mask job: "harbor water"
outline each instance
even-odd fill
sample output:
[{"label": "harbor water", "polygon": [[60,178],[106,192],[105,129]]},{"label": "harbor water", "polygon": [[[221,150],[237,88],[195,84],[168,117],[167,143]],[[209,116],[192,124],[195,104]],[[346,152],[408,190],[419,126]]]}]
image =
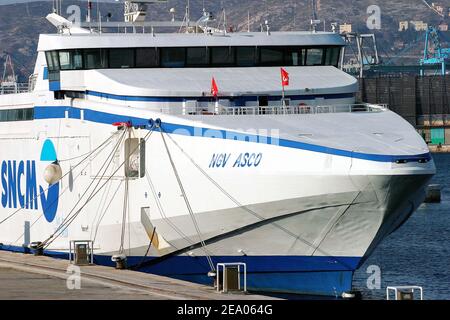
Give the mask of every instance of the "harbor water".
[{"label": "harbor water", "polygon": [[[431,183],[441,185],[442,191],[442,202],[438,204],[423,204],[402,227],[388,237],[378,246],[373,254],[355,274],[354,287],[362,293],[363,300],[386,299],[386,286],[418,285],[424,287],[424,300],[450,300],[450,154],[433,154],[437,169],[437,173]],[[379,266],[381,273],[381,284],[380,289],[369,289],[377,284],[374,278],[370,278],[376,268],[370,266]]]}]

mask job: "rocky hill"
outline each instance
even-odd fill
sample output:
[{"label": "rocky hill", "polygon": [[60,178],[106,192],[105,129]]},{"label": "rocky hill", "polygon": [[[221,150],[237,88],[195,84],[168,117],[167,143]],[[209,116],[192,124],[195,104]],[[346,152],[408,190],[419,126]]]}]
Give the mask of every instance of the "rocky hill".
[{"label": "rocky hill", "polygon": [[[430,24],[437,25],[443,22],[450,24],[450,19],[441,17],[426,6],[422,0],[319,0],[318,17],[325,22],[325,29],[330,30],[332,22],[352,24],[353,31],[376,34],[381,55],[387,60],[394,58],[399,54],[409,59],[410,63],[418,60],[424,43],[424,33],[410,30],[406,32],[398,32],[399,21],[406,20],[422,20]],[[228,26],[232,26],[234,30],[247,30],[248,24],[248,14],[250,14],[250,24],[252,30],[259,30],[262,23],[269,21],[272,30],[302,30],[310,28],[311,9],[309,0],[224,0],[220,1],[204,0],[191,0],[191,11],[192,19],[200,17],[204,1],[207,10],[214,12],[218,17],[225,8]],[[13,56],[16,68],[23,80],[33,69],[38,36],[41,33],[55,32],[54,28],[46,21],[45,17],[52,9],[52,1],[17,2],[9,5],[14,0],[0,0],[0,27],[0,61],[4,56],[5,51]],[[185,10],[186,0],[170,0],[165,4],[154,5],[149,19],[156,20],[170,20],[169,8],[175,7],[177,19],[182,19]],[[123,5],[115,2],[100,2],[98,8],[94,2],[93,12],[96,16],[100,14],[104,20],[108,12],[112,14],[112,20],[122,20],[123,14]],[[366,23],[369,16],[366,9],[371,5],[378,5],[381,10],[381,30],[368,30]],[[86,1],[79,1],[63,0],[63,12],[71,4],[79,5],[82,9],[82,15],[86,15]],[[441,0],[442,6],[446,8],[450,7],[450,0]],[[401,63],[408,60],[397,59],[394,63]],[[445,38],[450,38],[446,32]]]}]

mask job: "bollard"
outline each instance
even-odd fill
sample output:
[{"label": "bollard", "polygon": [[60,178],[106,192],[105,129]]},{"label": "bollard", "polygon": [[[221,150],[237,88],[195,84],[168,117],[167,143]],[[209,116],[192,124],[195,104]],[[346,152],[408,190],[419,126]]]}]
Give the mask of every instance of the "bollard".
[{"label": "bollard", "polygon": [[341,296],[343,298],[341,299],[350,300],[362,300],[362,295],[360,291],[353,290],[348,292],[343,292]]},{"label": "bollard", "polygon": [[32,242],[30,245],[30,249],[32,250],[34,255],[37,256],[42,256],[44,254],[44,250],[42,246],[42,242]]},{"label": "bollard", "polygon": [[112,256],[111,260],[116,263],[116,269],[121,270],[123,270],[127,268],[127,257],[123,254],[119,254],[121,255],[116,255]]}]

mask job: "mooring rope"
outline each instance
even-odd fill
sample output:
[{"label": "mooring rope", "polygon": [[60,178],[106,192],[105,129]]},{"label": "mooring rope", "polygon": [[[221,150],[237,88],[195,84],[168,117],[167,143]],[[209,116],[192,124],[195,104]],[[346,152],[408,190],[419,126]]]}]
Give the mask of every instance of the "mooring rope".
[{"label": "mooring rope", "polygon": [[[47,239],[45,245],[43,242],[41,245],[44,249],[49,247],[48,246],[52,243],[64,232],[82,211],[87,205],[105,186],[114,177],[117,172],[121,169],[128,159],[126,156],[124,160],[117,168],[107,179],[99,188],[95,187],[91,194],[82,207],[75,213],[64,227],[58,234],[54,233],[52,236]],[[152,135],[153,131],[149,131],[144,138],[145,142]],[[140,146],[138,145],[130,154],[134,153]]]},{"label": "mooring rope", "polygon": [[[199,165],[195,161],[166,131],[165,133],[174,144],[188,159],[208,180],[215,186],[228,198],[240,208],[244,210],[257,218],[261,221],[266,221],[266,219],[253,210],[246,206],[242,204],[235,198],[230,194],[218,183]],[[340,259],[330,254],[316,246],[312,243],[298,235],[295,234],[289,230],[275,222],[271,222],[269,223],[286,233],[295,239],[300,241],[314,250],[314,252],[318,251],[325,255],[333,258],[337,262],[341,264],[346,267],[350,267],[344,262],[340,261]],[[353,199],[352,203],[355,201]]]},{"label": "mooring rope", "polygon": [[[106,207],[104,206],[102,210],[103,212],[96,224],[95,232],[94,233],[93,242],[95,243],[97,236],[100,224],[103,220],[103,219],[112,203],[121,186],[123,181],[120,181],[120,182],[117,187]],[[92,239],[92,236],[91,237]]]},{"label": "mooring rope", "polygon": [[[69,214],[65,217],[61,223],[51,235],[41,243],[42,247],[46,246],[49,241],[57,234],[59,235],[55,238],[58,238],[66,228],[66,226],[70,225],[74,219],[79,213],[82,208],[88,203],[93,193],[97,188],[109,167],[110,166],[115,154],[120,146],[125,135],[125,131],[120,137],[110,154],[108,155],[95,176],[84,191],[75,204],[69,212]],[[75,209],[82,200],[92,186],[97,179],[97,183],[92,191],[90,195],[82,207],[74,213]],[[106,165],[106,167],[101,175],[99,180],[100,173]],[[60,230],[62,230],[60,234]]]},{"label": "mooring rope", "polygon": [[177,169],[174,162],[169,149],[163,133],[162,128],[160,131],[161,135],[167,154],[178,184],[180,189],[187,208],[189,212],[190,216],[195,228],[201,243],[203,251],[204,251],[212,272],[216,270],[212,261],[212,259],[207,250],[205,241],[203,239],[199,226],[192,208],[189,201],[183,185]]},{"label": "mooring rope", "polygon": [[[39,198],[49,190],[52,185],[51,185],[38,194],[27,202],[24,206],[18,209],[14,212],[5,218],[1,221],[0,220],[0,225],[7,221],[21,211],[25,209],[26,209],[27,205],[28,205],[34,201]],[[86,157],[84,158],[71,169],[75,169],[79,166],[98,150],[104,146],[108,141],[114,137],[116,133],[115,133],[111,136],[96,148],[86,155]],[[70,174],[70,171],[65,174],[57,181],[55,183],[62,181],[66,176]]]},{"label": "mooring rope", "polygon": [[[70,189],[70,185],[68,185],[68,186],[63,189],[65,190],[62,190],[58,198],[53,201],[49,206],[51,206],[55,204],[58,200],[66,191]],[[82,173],[90,164],[91,163],[87,163],[81,170],[74,178],[74,182],[80,177]],[[44,215],[45,214],[41,213],[38,218],[37,217],[30,226],[30,230]],[[25,232],[23,232],[13,243],[13,244],[18,242],[25,234]]]}]

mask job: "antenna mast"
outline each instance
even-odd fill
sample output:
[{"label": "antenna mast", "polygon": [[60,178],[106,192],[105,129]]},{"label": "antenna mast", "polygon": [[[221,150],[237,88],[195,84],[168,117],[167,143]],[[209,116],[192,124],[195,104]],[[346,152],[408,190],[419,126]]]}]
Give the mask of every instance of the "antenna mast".
[{"label": "antenna mast", "polygon": [[[321,23],[322,22],[318,19],[317,10],[318,6],[316,0],[315,0],[311,0],[312,15],[311,20],[311,30],[314,32],[316,32],[317,25]],[[317,1],[321,1],[319,0],[317,0]]]},{"label": "antenna mast", "polygon": [[316,0],[311,0],[312,12],[312,20],[317,20],[317,5]]}]

